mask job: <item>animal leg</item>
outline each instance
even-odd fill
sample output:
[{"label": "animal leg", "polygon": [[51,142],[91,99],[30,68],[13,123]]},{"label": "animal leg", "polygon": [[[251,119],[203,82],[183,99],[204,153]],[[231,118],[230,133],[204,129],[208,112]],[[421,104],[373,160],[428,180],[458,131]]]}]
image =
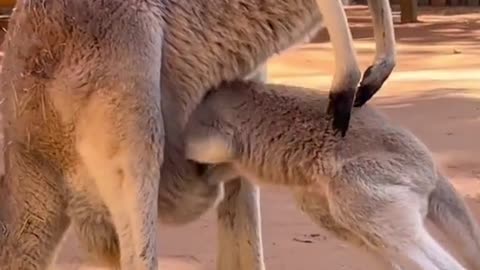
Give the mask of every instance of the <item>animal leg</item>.
[{"label": "animal leg", "polygon": [[225,194],[223,201],[218,205],[218,236],[219,242],[218,246],[217,267],[218,270],[265,270],[261,229],[260,200],[259,188],[244,179],[238,178],[224,184]]},{"label": "animal leg", "polygon": [[73,191],[69,199],[68,213],[71,218],[73,229],[77,235],[80,242],[94,261],[98,261],[112,268],[116,269],[120,267],[120,249],[117,235],[110,213],[98,194],[92,186],[96,186],[94,181],[84,168],[79,168],[70,178],[73,184],[70,189]]},{"label": "animal leg", "polygon": [[[370,249],[360,237],[337,222],[335,221],[330,212],[328,201],[325,195],[325,191],[315,185],[308,187],[294,188],[294,197],[297,204],[301,211],[305,213],[314,223],[327,230],[339,239],[347,242],[356,247]],[[373,250],[379,260],[383,262],[385,269],[401,270],[401,268],[397,262],[387,256],[385,256],[377,251]]]},{"label": "animal leg", "polygon": [[422,250],[429,259],[441,270],[467,270],[463,266],[458,263],[456,259],[455,259],[434,239],[426,229],[426,228],[422,227],[420,231],[420,235],[418,239],[416,239],[418,247]]},{"label": "animal leg", "polygon": [[163,159],[163,145],[164,135],[163,124],[158,97],[151,96],[147,93],[154,93],[152,85],[147,82],[143,81],[132,84],[132,90],[122,89],[128,93],[117,91],[97,92],[91,95],[89,103],[82,110],[77,125],[77,149],[89,173],[93,179],[100,195],[109,211],[119,239],[122,269],[152,270],[157,268],[157,236],[156,229],[157,213],[158,187],[160,176],[160,170]]},{"label": "animal leg", "polygon": [[480,259],[478,255],[480,247],[480,230],[476,221],[461,195],[456,191],[454,186],[449,181],[441,172],[437,172],[437,180],[436,187],[429,196],[429,202],[427,218],[435,224],[448,238],[460,252],[469,264],[471,269],[480,269]]},{"label": "animal leg", "polygon": [[[261,223],[260,200],[260,192],[258,187],[246,180],[238,177],[237,179],[224,183],[224,200],[219,204],[217,212],[218,220],[218,239],[217,270],[264,270],[265,268],[262,238]],[[246,79],[257,80],[255,81],[265,82],[267,78],[267,74],[266,65],[262,65]]]},{"label": "animal leg", "polygon": [[[356,170],[363,165],[355,161],[347,164],[340,175],[330,182],[327,194],[331,213],[334,220],[360,237],[371,249],[390,257],[392,261],[400,259],[406,259],[414,263],[423,270],[466,270],[431,237],[425,228],[423,222],[427,205],[427,198],[423,198],[417,193],[411,191],[409,187],[404,185],[388,185],[393,182],[393,177],[406,177],[405,175],[399,176],[392,174],[376,172],[370,174],[360,173],[366,169]],[[383,179],[367,179],[373,176]]]},{"label": "animal leg", "polygon": [[118,239],[113,223],[108,216],[91,214],[91,213],[81,218],[75,219],[72,225],[75,232],[78,236],[79,240],[86,249],[89,255],[96,261],[101,262],[114,269],[120,267],[120,251]]},{"label": "animal leg", "polygon": [[361,73],[353,44],[352,36],[348,24],[346,14],[340,1],[317,0],[317,5],[323,18],[323,21],[330,37],[333,49],[335,60],[335,71],[332,84],[330,91],[330,102],[328,108],[328,113],[333,115],[333,128],[345,136],[349,126],[350,116],[354,100],[356,89],[361,77]]},{"label": "animal leg", "polygon": [[363,105],[372,98],[374,94],[378,91],[394,69],[396,60],[395,37],[393,23],[392,13],[389,1],[385,0],[368,0],[368,3],[374,27],[374,33],[376,45],[376,51],[374,63],[366,69],[356,94],[354,106],[359,107]]},{"label": "animal leg", "polygon": [[47,160],[36,155],[34,151],[28,150],[21,146],[14,143],[8,147],[6,158],[6,176],[0,180],[0,196],[1,200],[0,217],[0,269],[5,270],[40,270],[47,269],[54,261],[59,244],[69,224],[69,220],[65,212],[66,204],[64,190],[65,190],[63,176],[49,164]]}]

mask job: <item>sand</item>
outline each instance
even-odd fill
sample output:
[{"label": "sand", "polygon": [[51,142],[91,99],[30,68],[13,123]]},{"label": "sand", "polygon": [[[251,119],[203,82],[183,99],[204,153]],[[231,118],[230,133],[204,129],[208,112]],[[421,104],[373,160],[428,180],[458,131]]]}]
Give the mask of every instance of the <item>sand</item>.
[{"label": "sand", "polygon": [[[423,22],[419,24],[395,25],[398,44],[398,66],[384,87],[371,102],[391,117],[392,121],[409,129],[427,144],[443,169],[457,188],[467,199],[476,217],[480,219],[480,203],[477,199],[480,193],[480,69],[480,9],[466,8],[422,9],[420,18]],[[315,226],[296,209],[287,190],[274,190],[264,189],[262,193],[262,208],[265,256],[267,269],[297,269],[380,270],[380,266],[370,254],[337,240],[322,229]],[[214,215],[212,210],[198,221],[186,226],[174,228],[160,227],[161,270],[209,270],[215,268],[216,245],[216,228]],[[326,42],[326,35],[323,31],[311,43],[290,50],[272,59],[269,63],[269,81],[313,87],[323,90],[328,89],[334,63],[330,44]],[[356,6],[348,10],[361,65],[364,70],[373,60],[374,50],[371,25],[367,8],[363,6]],[[73,235],[69,233],[64,242],[55,269],[80,269],[84,270],[105,269],[86,259],[84,252]],[[395,12],[395,19],[398,20],[399,14]]]}]

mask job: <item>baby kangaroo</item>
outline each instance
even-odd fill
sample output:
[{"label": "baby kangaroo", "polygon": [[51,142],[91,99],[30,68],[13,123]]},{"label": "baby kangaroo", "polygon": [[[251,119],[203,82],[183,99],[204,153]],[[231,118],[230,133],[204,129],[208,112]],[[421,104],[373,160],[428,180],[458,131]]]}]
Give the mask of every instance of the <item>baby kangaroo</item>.
[{"label": "baby kangaroo", "polygon": [[453,187],[436,166],[428,149],[411,133],[392,124],[376,110],[369,106],[355,109],[352,115],[350,132],[343,139],[334,135],[324,108],[328,103],[327,96],[314,91],[295,87],[236,81],[224,84],[210,92],[195,110],[186,127],[186,157],[202,164],[216,164],[207,170],[205,181],[226,181],[240,175],[259,183],[291,186],[298,205],[311,219],[340,238],[355,244],[365,246],[391,267],[398,269],[403,262],[408,261],[425,270],[457,270],[466,269],[449,254],[429,233],[423,224],[426,218],[434,222],[451,240],[455,240],[472,269],[480,269],[480,232],[468,209]]}]

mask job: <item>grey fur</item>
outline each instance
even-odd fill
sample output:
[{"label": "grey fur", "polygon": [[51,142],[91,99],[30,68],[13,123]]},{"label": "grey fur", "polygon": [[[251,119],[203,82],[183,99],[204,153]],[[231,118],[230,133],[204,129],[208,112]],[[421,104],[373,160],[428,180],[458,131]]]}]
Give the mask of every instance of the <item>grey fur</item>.
[{"label": "grey fur", "polygon": [[350,132],[343,139],[335,135],[329,123],[330,117],[324,110],[328,103],[326,96],[313,90],[281,85],[266,85],[253,82],[228,82],[211,91],[193,113],[186,127],[186,154],[189,159],[210,166],[204,176],[204,181],[212,183],[226,182],[241,175],[257,184],[284,185],[290,187],[295,196],[298,206],[316,223],[334,233],[340,238],[358,245],[365,245],[381,259],[397,269],[404,259],[408,259],[424,270],[456,270],[465,269],[433,239],[424,226],[424,221],[427,217],[442,229],[451,240],[456,240],[472,269],[480,269],[480,236],[479,229],[463,201],[436,166],[428,149],[413,134],[389,122],[387,118],[368,105],[353,111]]},{"label": "grey fur", "polygon": [[[64,231],[71,223],[89,251],[113,265],[122,265],[127,268],[152,269],[156,263],[154,222],[158,214],[160,221],[176,225],[193,221],[216,202],[221,187],[202,182],[195,165],[185,161],[182,131],[187,118],[209,88],[224,80],[231,80],[249,75],[272,55],[306,39],[320,28],[321,17],[315,0],[238,0],[181,1],[167,0],[41,0],[18,0],[10,22],[5,44],[5,54],[0,84],[6,99],[3,109],[6,123],[6,148],[7,176],[1,183],[2,206],[0,218],[7,232],[0,240],[0,265],[6,269],[45,269],[51,262]],[[263,269],[258,190],[243,180],[240,189],[231,188],[230,200],[223,201],[219,210],[220,242],[227,248],[241,247],[232,259],[225,259],[224,251],[219,253],[219,269]],[[336,86],[344,86],[343,79],[353,86],[358,68],[348,52],[338,60],[351,59],[343,63],[350,73],[336,75]],[[228,216],[232,216],[235,223],[247,226],[228,226]],[[351,33],[341,30],[333,33],[348,37]],[[377,15],[391,19],[391,13],[382,13]],[[388,69],[381,69],[382,76],[388,76]],[[123,255],[121,263],[118,255],[121,248]],[[385,54],[383,58],[390,59],[393,54]],[[335,87],[335,93],[343,90]]]},{"label": "grey fur", "polygon": [[116,263],[127,269],[151,270],[157,268],[156,226],[158,193],[165,135],[160,101],[161,51],[163,36],[162,7],[157,3],[133,1],[48,1],[18,1],[6,37],[1,87],[6,99],[2,107],[5,120],[6,155],[6,175],[1,187],[2,199],[1,220],[6,223],[8,235],[0,240],[0,264],[3,269],[46,269],[53,259],[59,242],[69,223],[82,224],[90,220],[95,224],[107,221],[116,229],[102,231],[116,232],[122,256]]}]

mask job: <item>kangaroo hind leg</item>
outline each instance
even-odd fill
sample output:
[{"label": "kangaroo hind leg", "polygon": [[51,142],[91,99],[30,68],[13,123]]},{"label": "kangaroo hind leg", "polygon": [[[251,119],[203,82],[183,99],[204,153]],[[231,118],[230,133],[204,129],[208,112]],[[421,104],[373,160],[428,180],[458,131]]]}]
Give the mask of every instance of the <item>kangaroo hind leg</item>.
[{"label": "kangaroo hind leg", "polygon": [[372,250],[360,236],[345,227],[334,219],[330,211],[328,199],[325,194],[325,190],[314,185],[309,187],[294,188],[294,197],[297,205],[300,209],[303,212],[316,224],[325,229],[339,239],[347,242],[353,246],[359,248],[363,248],[374,253],[381,263],[386,269],[399,270],[403,269],[398,265],[398,262],[387,256],[385,256],[377,250]]},{"label": "kangaroo hind leg", "polygon": [[163,148],[164,132],[159,99],[154,93],[159,90],[155,83],[139,79],[140,82],[126,83],[112,89],[101,89],[91,95],[88,102],[79,113],[80,117],[77,122],[77,150],[96,186],[99,194],[109,211],[119,239],[122,269],[152,270],[157,268],[157,258],[156,231],[158,188],[160,177],[160,170],[163,160]]},{"label": "kangaroo hind leg", "polygon": [[109,211],[96,191],[95,183],[83,166],[79,166],[71,177],[72,183],[76,183],[70,188],[73,190],[72,194],[69,198],[68,213],[72,221],[72,227],[78,237],[80,242],[88,253],[89,257],[95,261],[114,269],[117,269],[120,265],[120,253],[118,239]]},{"label": "kangaroo hind leg", "polygon": [[0,217],[0,265],[2,270],[14,270],[18,269],[31,270],[39,270],[48,268],[54,260],[62,238],[69,224],[69,219],[66,212],[65,189],[63,176],[59,174],[57,169],[46,159],[31,149],[27,149],[24,145],[14,142],[7,147],[6,160],[6,175],[0,179],[0,196],[1,200]]},{"label": "kangaroo hind leg", "polygon": [[427,198],[412,190],[408,185],[411,181],[399,179],[408,177],[405,173],[401,174],[389,171],[388,161],[383,167],[381,160],[376,162],[377,166],[382,169],[374,171],[370,161],[364,167],[360,160],[345,164],[340,174],[329,184],[328,193],[330,208],[333,217],[337,222],[361,237],[370,248],[390,257],[392,261],[398,260],[412,263],[424,270],[466,270],[437,243],[425,228],[424,223],[427,204]]}]

